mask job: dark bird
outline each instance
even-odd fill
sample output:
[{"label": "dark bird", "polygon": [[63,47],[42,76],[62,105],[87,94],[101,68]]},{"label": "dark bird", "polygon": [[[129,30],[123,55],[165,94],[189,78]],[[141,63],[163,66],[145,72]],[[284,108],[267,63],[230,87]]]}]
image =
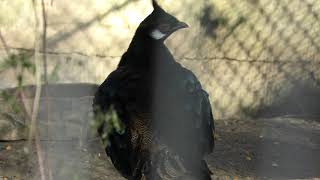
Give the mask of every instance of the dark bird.
[{"label": "dark bird", "polygon": [[141,22],[127,50],[123,55],[118,66],[98,88],[93,101],[94,114],[96,119],[107,116],[108,121],[98,121],[98,132],[106,144],[106,152],[116,169],[126,178],[132,180],[185,180],[189,179],[198,180],[210,180],[211,173],[203,157],[212,152],[214,145],[213,131],[214,127],[211,107],[208,95],[194,74],[176,62],[164,42],[172,33],[180,29],[189,27],[187,25],[166,12],[153,0],[154,11]]}]

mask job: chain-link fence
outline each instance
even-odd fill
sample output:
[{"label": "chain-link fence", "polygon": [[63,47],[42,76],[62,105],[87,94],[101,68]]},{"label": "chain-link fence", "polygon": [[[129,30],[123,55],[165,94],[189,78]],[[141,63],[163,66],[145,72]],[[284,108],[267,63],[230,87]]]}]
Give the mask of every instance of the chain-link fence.
[{"label": "chain-link fence", "polygon": [[[243,1],[231,0],[233,1],[187,1],[167,9],[178,12],[176,14],[192,26],[189,30],[176,33],[167,43],[179,62],[193,70],[199,77],[211,96],[216,116],[220,118],[226,118],[243,115],[254,115],[268,110],[268,114],[279,114],[273,107],[281,108],[282,114],[313,114],[319,110],[307,105],[310,101],[312,106],[316,106],[316,98],[307,99],[310,97],[318,97],[319,74],[319,52],[320,48],[319,29],[319,2],[298,0],[290,1],[255,1],[251,0]],[[80,13],[76,12],[72,13],[66,4],[53,1],[53,5],[48,2],[48,37],[47,41],[49,64],[48,71],[50,83],[63,82],[81,82],[100,83],[115,66],[128,45],[136,27],[144,15],[134,13],[131,7],[137,4],[144,7],[147,3],[126,1],[111,6],[110,10],[105,10],[97,15],[78,17]],[[7,30],[2,28],[2,44],[6,43],[9,48],[14,48],[17,52],[32,51],[32,44],[24,43],[30,39],[17,34],[22,43],[14,42],[11,32],[19,31],[10,25]],[[127,34],[118,34],[113,31],[124,31],[116,28],[129,28]],[[12,78],[2,80],[2,84],[14,85]],[[61,19],[60,15],[68,15],[72,18]],[[169,7],[172,2],[167,2],[163,5]],[[189,9],[190,13],[183,12],[182,9]],[[22,22],[15,25],[24,26]],[[98,42],[99,37],[105,41]],[[109,34],[103,33],[104,29]],[[307,92],[308,97],[304,96]],[[116,19],[117,15],[121,16]]]},{"label": "chain-link fence", "polygon": [[182,56],[182,62],[188,64],[189,61],[195,61],[200,64],[196,70],[213,96],[214,106],[218,114],[224,117],[238,111],[252,115],[262,113],[282,115],[286,114],[315,115],[319,111],[317,103],[319,95],[319,53],[320,40],[318,36],[319,32],[319,4],[315,1],[230,1],[224,2],[222,10],[213,5],[205,6],[199,19],[201,27],[201,34],[194,42],[200,51],[197,55],[189,57]]}]

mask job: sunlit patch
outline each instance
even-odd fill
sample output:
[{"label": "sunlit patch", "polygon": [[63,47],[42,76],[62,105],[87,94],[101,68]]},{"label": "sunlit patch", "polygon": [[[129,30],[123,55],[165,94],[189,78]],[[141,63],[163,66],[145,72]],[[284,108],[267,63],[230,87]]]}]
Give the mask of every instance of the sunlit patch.
[{"label": "sunlit patch", "polygon": [[127,20],[129,24],[138,24],[142,21],[140,20],[143,19],[143,15],[136,10],[131,9],[127,11],[126,14]]},{"label": "sunlit patch", "polygon": [[114,25],[112,26],[116,28],[122,27],[126,26],[125,25],[122,18],[118,16],[110,16],[108,19],[108,24]]},{"label": "sunlit patch", "polygon": [[150,35],[152,38],[157,40],[161,39],[167,35],[163,33],[159,30],[157,29],[156,29],[152,31]]}]

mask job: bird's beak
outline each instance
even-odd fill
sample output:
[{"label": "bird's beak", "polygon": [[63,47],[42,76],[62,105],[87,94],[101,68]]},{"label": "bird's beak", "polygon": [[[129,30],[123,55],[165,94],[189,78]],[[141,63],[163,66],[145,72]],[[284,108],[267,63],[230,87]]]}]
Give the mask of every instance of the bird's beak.
[{"label": "bird's beak", "polygon": [[181,29],[190,27],[187,25],[189,24],[187,24],[183,22],[181,22],[177,23],[173,28],[172,31],[175,31]]},{"label": "bird's beak", "polygon": [[179,22],[176,27],[177,29],[188,28],[189,26],[189,25],[183,22]]}]

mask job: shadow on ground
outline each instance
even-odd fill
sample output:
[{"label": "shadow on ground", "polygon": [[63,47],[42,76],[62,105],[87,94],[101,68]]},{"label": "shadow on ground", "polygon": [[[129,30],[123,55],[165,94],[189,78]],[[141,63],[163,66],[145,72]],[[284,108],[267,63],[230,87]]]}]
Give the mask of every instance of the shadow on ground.
[{"label": "shadow on ground", "polygon": [[316,177],[320,177],[320,130],[320,124],[314,121],[310,120],[299,119],[283,117],[268,119],[236,120],[217,121],[217,142],[215,151],[208,159],[209,164],[217,171],[219,176],[231,176],[250,177],[272,179],[308,179]]}]

